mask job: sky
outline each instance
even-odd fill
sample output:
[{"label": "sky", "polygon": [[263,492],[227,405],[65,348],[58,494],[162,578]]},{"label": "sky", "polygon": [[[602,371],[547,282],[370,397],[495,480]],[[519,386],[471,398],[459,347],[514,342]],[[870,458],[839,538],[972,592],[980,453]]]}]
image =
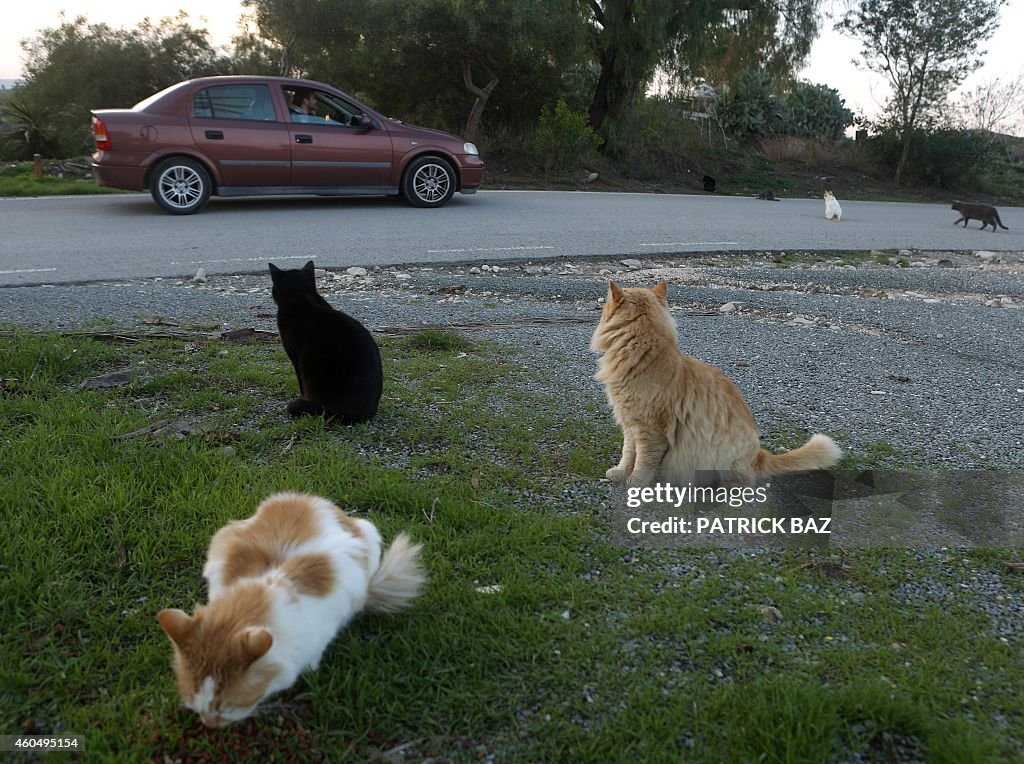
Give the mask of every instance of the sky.
[{"label": "sky", "polygon": [[[205,26],[214,45],[226,45],[236,31],[243,9],[239,0],[148,0],[144,3],[113,0],[98,3],[93,0],[33,0],[8,4],[0,30],[0,79],[15,79],[20,76],[23,54],[18,41],[34,36],[40,28],[59,26],[61,10],[70,20],[78,15],[85,15],[90,23],[106,23],[113,27],[133,27],[146,16],[154,21],[186,10],[195,26]],[[801,78],[817,83],[823,83],[838,90],[849,108],[859,114],[875,116],[886,99],[888,88],[883,78],[856,68],[852,62],[859,50],[858,42],[832,31],[832,21],[826,20],[822,25],[822,33],[815,42]],[[1024,0],[1011,0],[1002,8],[1000,25],[993,37],[981,46],[987,53],[984,66],[965,80],[963,88],[969,89],[998,77],[1011,78],[1024,72],[1024,48],[1019,39],[1024,26]],[[344,88],[346,83],[334,83]]]}]

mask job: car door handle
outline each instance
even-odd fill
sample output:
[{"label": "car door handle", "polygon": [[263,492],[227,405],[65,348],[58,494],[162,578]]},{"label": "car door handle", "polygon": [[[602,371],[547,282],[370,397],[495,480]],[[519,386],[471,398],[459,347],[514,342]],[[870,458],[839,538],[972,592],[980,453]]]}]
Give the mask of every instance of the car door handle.
[{"label": "car door handle", "polygon": [[219,130],[205,130],[205,138],[213,140],[223,140],[224,136],[223,132]]},{"label": "car door handle", "polygon": [[296,134],[295,139],[296,143],[309,144],[313,142],[312,136],[307,134]]}]

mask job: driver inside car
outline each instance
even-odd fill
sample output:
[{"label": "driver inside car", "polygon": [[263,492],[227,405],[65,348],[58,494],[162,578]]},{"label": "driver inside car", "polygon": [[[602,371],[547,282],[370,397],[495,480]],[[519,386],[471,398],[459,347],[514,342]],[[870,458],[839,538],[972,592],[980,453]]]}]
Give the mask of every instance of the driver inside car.
[{"label": "driver inside car", "polygon": [[295,90],[289,110],[293,122],[326,122],[326,119],[315,114],[316,102],[316,98],[313,90],[303,89]]}]

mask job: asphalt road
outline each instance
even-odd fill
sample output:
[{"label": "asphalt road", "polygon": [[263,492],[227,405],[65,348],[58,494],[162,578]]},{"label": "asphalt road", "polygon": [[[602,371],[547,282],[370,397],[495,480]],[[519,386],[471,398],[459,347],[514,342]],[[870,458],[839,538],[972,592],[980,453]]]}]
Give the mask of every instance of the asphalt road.
[{"label": "asphalt road", "polygon": [[178,218],[161,212],[147,195],[0,199],[0,285],[62,284],[131,278],[192,276],[200,266],[210,274],[262,272],[269,260],[284,265],[313,258],[320,267],[587,256],[645,256],[707,251],[920,249],[935,250],[1024,250],[1024,208],[1000,209],[1006,230],[980,232],[975,221],[968,230],[952,225],[958,216],[947,205],[842,201],[844,215],[840,224],[825,220],[822,200],[761,201],[749,198],[652,194],[484,191],[472,196],[457,195],[447,207],[434,210],[415,209],[394,198],[214,199],[203,213]]}]

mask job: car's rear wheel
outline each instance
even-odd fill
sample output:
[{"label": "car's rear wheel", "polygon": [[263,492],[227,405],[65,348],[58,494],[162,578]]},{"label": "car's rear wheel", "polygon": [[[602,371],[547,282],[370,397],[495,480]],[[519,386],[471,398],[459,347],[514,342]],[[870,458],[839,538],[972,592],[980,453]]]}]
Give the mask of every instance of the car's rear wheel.
[{"label": "car's rear wheel", "polygon": [[212,189],[212,183],[208,172],[199,162],[183,157],[176,157],[164,161],[155,168],[150,178],[150,191],[155,202],[168,213],[179,215],[192,214],[201,210],[208,202]]},{"label": "car's rear wheel", "polygon": [[449,201],[454,193],[456,185],[455,172],[449,163],[437,157],[422,157],[411,162],[404,174],[402,186],[403,195],[412,205],[420,207],[441,207]]}]

